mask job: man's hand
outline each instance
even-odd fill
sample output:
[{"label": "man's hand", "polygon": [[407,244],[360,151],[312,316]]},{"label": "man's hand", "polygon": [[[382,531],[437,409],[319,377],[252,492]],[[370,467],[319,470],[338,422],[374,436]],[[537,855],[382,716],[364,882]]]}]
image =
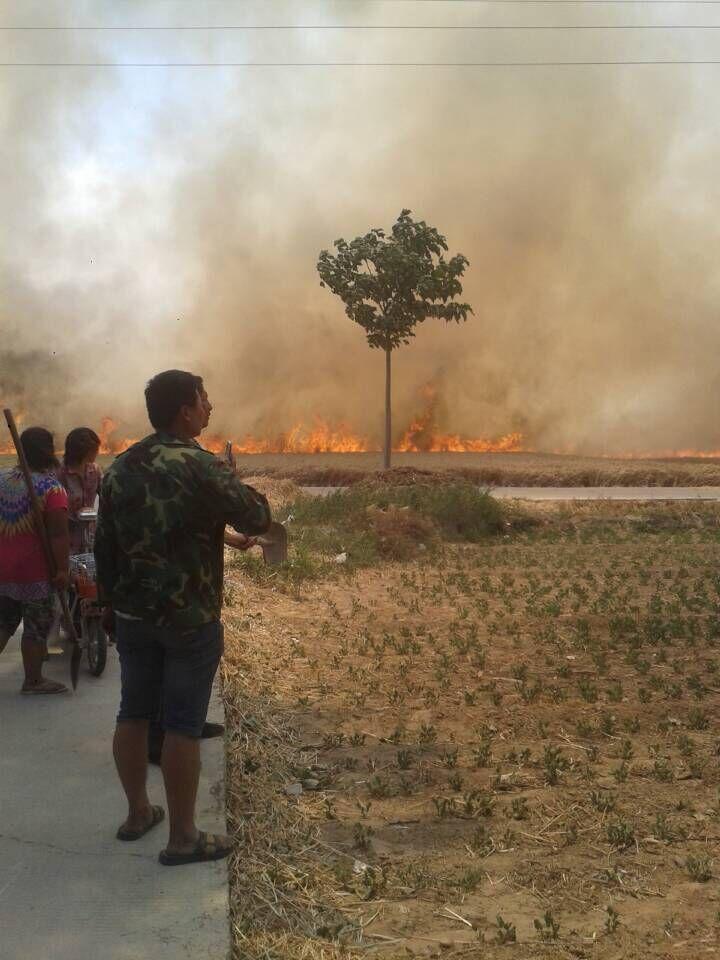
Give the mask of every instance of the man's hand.
[{"label": "man's hand", "polygon": [[224,541],[227,546],[244,551],[256,545],[258,539],[254,537],[249,537],[241,533],[234,531],[226,530],[224,536]]}]

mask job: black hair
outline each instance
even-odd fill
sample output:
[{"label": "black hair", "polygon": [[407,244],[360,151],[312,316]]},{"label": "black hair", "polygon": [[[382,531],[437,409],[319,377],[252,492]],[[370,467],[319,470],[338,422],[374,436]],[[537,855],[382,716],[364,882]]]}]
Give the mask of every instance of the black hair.
[{"label": "black hair", "polygon": [[74,466],[79,464],[85,459],[88,454],[98,451],[100,446],[100,439],[96,433],[90,428],[86,427],[80,427],[72,430],[67,436],[65,440],[64,460],[67,465]]},{"label": "black hair", "polygon": [[202,390],[202,378],[188,372],[177,370],[169,370],[158,374],[149,381],[145,390],[145,396],[148,415],[152,426],[157,430],[168,430],[183,406],[195,406],[198,392]]},{"label": "black hair", "polygon": [[24,430],[20,436],[20,442],[30,469],[36,472],[44,472],[57,467],[58,463],[55,455],[53,434],[45,428],[39,427],[31,427]]}]

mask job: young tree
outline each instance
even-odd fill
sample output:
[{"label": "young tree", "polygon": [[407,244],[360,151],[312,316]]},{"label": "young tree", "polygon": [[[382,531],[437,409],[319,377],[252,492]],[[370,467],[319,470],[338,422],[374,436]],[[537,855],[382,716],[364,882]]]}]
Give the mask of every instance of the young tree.
[{"label": "young tree", "polygon": [[431,317],[459,323],[473,312],[469,305],[455,300],[462,292],[460,280],[469,261],[460,253],[446,260],[444,254],[448,249],[446,239],[434,228],[412,219],[410,210],[404,209],[393,226],[390,237],[378,227],[348,243],[343,239],[335,240],[336,256],[323,249],[317,265],[322,287],[326,286],[343,300],[347,317],[364,327],[369,347],[382,349],[386,354],[384,468],[390,468],[392,439],[391,422],[391,352],[415,336],[415,326]]}]

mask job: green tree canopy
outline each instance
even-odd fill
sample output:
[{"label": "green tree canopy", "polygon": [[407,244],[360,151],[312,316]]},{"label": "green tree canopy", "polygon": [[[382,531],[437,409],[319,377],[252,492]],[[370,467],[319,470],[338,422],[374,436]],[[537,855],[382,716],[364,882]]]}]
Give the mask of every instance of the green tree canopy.
[{"label": "green tree canopy", "polygon": [[448,242],[435,228],[422,221],[413,221],[410,210],[404,208],[388,236],[381,228],[374,228],[368,233],[349,242],[341,239],[335,241],[336,255],[322,250],[317,265],[322,287],[326,286],[344,302],[346,315],[363,328],[370,347],[384,349],[386,356],[386,402],[385,467],[390,465],[391,426],[390,403],[391,352],[415,337],[415,327],[430,317],[460,323],[473,311],[469,305],[455,300],[462,292],[460,279],[469,263],[465,256],[458,254],[447,259]]},{"label": "green tree canopy", "polygon": [[456,302],[454,298],[463,292],[460,280],[469,262],[461,253],[446,260],[447,240],[434,228],[412,219],[410,210],[404,209],[393,226],[390,237],[379,227],[349,242],[342,239],[335,241],[336,256],[322,250],[318,262],[321,283],[342,299],[348,317],[364,328],[370,347],[392,350],[414,338],[416,325],[431,317],[458,322],[466,320],[472,309],[467,303]]}]

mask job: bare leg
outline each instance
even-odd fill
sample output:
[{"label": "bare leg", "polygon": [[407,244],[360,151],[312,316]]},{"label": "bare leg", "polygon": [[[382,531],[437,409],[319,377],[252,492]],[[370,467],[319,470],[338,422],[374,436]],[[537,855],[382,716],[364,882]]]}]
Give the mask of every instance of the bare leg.
[{"label": "bare leg", "polygon": [[192,738],[166,730],[161,759],[161,764],[168,805],[170,834],[167,849],[168,853],[183,853],[192,850],[197,840],[198,832],[195,822],[195,809],[200,769],[200,744],[198,739]]},{"label": "bare leg", "polygon": [[25,685],[32,686],[39,684],[42,680],[42,668],[45,652],[45,644],[35,640],[27,639],[23,636],[21,643],[21,650],[25,675]]},{"label": "bare leg", "polygon": [[128,817],[123,827],[129,830],[143,829],[152,819],[153,815],[146,788],[147,774],[148,720],[124,720],[117,723],[113,744],[113,752],[117,771],[128,800]]}]

